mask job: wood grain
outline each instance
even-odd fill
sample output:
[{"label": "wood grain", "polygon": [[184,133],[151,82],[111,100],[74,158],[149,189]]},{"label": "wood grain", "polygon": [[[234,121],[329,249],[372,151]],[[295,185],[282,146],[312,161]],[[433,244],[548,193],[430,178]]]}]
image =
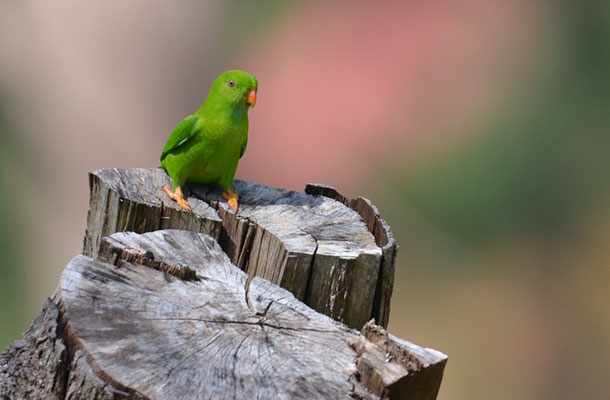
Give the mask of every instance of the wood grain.
[{"label": "wood grain", "polygon": [[[247,275],[231,264],[227,256],[211,237],[184,231],[161,231],[144,235],[121,233],[104,240],[100,257],[113,261],[117,266],[96,262],[83,256],[75,258],[63,274],[58,298],[73,335],[95,362],[93,369],[99,374],[123,377],[113,385],[133,391],[150,398],[196,398],[204,393],[206,398],[243,398],[250,396],[261,398],[339,398],[354,393],[363,398],[373,398],[353,379],[355,353],[346,340],[357,338],[357,333],[300,303],[292,294],[263,279],[255,278],[248,289],[253,310],[247,306],[245,286]],[[153,261],[176,268],[188,266],[196,272],[197,280],[185,280],[146,265]],[[95,299],[95,312],[91,314],[90,299]],[[145,264],[134,263],[135,259]]]},{"label": "wood grain", "polygon": [[436,350],[421,347],[390,334],[383,327],[375,325],[372,320],[362,328],[361,335],[356,347],[358,353],[357,366],[360,380],[365,384],[370,391],[382,397],[413,399],[436,399],[440,386],[447,359],[446,355]]},{"label": "wood grain", "polygon": [[162,187],[171,184],[171,180],[162,169],[119,169],[115,168],[95,171],[89,174],[90,199],[84,243],[83,254],[96,257],[102,237],[107,236],[115,232],[130,231],[141,233],[162,229],[182,229],[209,234],[217,239],[220,235],[221,221],[216,212],[207,204],[201,201],[191,205],[194,209],[195,213],[186,213],[173,201],[167,198]]},{"label": "wood grain", "polygon": [[390,230],[370,201],[364,198],[348,199],[326,185],[308,185],[305,194],[246,182],[235,182],[242,199],[239,211],[233,214],[215,187],[193,185],[186,190],[193,213],[185,212],[164,196],[162,188],[170,179],[159,169],[107,169],[90,174],[91,198],[83,254],[76,257],[65,268],[55,293],[21,339],[9,346],[0,356],[0,399],[42,399],[205,399],[266,398],[281,399],[393,399],[432,400],[437,396],[448,356],[395,337],[371,319],[387,325],[397,247]]},{"label": "wood grain", "polygon": [[248,286],[248,276],[231,262],[215,239],[207,235],[181,230],[163,230],[144,234],[130,232],[118,233],[102,239],[97,261],[82,254],[73,259],[64,270],[52,302],[48,300],[43,311],[22,339],[9,347],[0,357],[0,394],[6,398],[148,398],[152,399],[195,398],[223,399],[238,398],[313,399],[376,399],[389,396],[393,399],[434,399],[447,356],[394,338],[381,327],[368,324],[362,334],[308,307],[289,292],[266,280],[255,277]]},{"label": "wood grain", "polygon": [[240,206],[237,213],[232,212],[216,187],[203,185],[190,185],[184,190],[193,213],[182,210],[162,192],[162,187],[169,184],[169,177],[160,169],[105,169],[90,173],[90,205],[84,250],[84,254],[95,257],[98,252],[101,238],[115,232],[126,231],[145,232],[168,228],[177,228],[208,234],[217,239],[232,262],[252,276],[262,277],[287,289],[313,308],[354,328],[360,328],[372,317],[385,327],[389,319],[389,303],[392,287],[396,246],[388,227],[378,220],[378,215],[365,214],[362,210],[373,210],[372,205],[355,209],[330,197],[285,190],[237,180],[235,186],[240,196]]},{"label": "wood grain", "polygon": [[63,398],[68,368],[68,349],[58,334],[59,328],[59,314],[57,308],[50,300],[46,300],[40,313],[21,339],[15,341],[0,354],[0,399],[46,398],[51,399],[58,399]]},{"label": "wood grain", "polygon": [[[96,375],[117,390],[149,398],[243,398],[250,395],[259,398],[321,398],[377,398],[359,379],[358,358],[367,357],[372,350],[381,351],[378,346],[352,329],[312,310],[287,291],[264,279],[254,278],[246,291],[247,275],[233,264],[213,238],[191,232],[169,230],[141,235],[129,232],[116,234],[104,239],[99,253],[101,259],[110,263],[96,261],[80,255],[69,264],[61,278],[60,289],[55,299],[68,323],[70,335]],[[173,272],[188,267],[195,272],[195,279],[182,279]],[[360,340],[367,342],[370,349],[358,355],[355,344]],[[414,363],[408,371],[417,374],[420,363]],[[421,348],[422,355],[413,357],[418,360],[431,353]]]},{"label": "wood grain", "polygon": [[395,240],[388,224],[380,217],[378,209],[374,206],[370,200],[363,197],[358,197],[352,200],[341,194],[334,188],[328,185],[320,184],[308,184],[305,189],[305,193],[313,195],[319,195],[328,197],[342,203],[357,212],[366,224],[368,229],[374,236],[376,244],[382,249],[382,254],[373,305],[372,316],[377,322],[381,326],[387,327],[389,321],[390,303],[393,289],[395,266],[395,262],[398,250],[398,246]]}]

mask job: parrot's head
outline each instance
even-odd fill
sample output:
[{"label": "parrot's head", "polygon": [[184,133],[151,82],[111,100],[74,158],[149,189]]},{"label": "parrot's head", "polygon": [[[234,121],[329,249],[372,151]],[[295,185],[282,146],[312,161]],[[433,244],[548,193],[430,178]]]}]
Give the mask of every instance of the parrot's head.
[{"label": "parrot's head", "polygon": [[230,70],[218,76],[211,89],[208,99],[214,98],[214,100],[234,109],[247,109],[254,106],[256,101],[258,86],[258,82],[256,78],[247,72],[239,70]]}]

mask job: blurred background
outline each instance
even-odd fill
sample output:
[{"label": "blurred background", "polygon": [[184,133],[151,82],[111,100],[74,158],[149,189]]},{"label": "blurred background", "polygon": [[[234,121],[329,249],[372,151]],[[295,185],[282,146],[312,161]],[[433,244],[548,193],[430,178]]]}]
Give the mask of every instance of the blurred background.
[{"label": "blurred background", "polygon": [[166,138],[181,118],[198,108],[215,76],[234,67],[254,73],[260,84],[257,107],[251,112],[249,149],[238,167],[237,178],[299,190],[308,182],[324,182],[351,196],[363,195],[377,204],[400,244],[389,331],[412,342],[443,351],[450,355],[439,399],[602,399],[610,393],[610,100],[610,1],[599,0],[583,2],[530,0],[392,1],[187,1],[135,0],[124,2],[58,0],[53,1],[0,1],[0,350],[21,335],[55,287],[64,265],[81,250],[88,203],[87,171],[108,167],[155,167]]}]

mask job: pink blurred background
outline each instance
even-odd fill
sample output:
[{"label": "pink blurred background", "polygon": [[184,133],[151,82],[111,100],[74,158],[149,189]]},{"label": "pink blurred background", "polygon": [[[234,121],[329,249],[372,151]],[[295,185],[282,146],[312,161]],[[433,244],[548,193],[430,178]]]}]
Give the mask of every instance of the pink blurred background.
[{"label": "pink blurred background", "polygon": [[454,2],[420,1],[260,2],[68,1],[47,1],[0,2],[0,105],[1,171],[0,249],[5,256],[0,265],[0,344],[2,348],[21,335],[52,291],[65,264],[81,250],[88,203],[87,171],[109,167],[155,167],[165,140],[180,119],[198,108],[216,74],[233,67],[248,70],[260,80],[257,107],[251,112],[249,147],[238,169],[237,178],[300,190],[309,182],[326,182],[349,196],[369,196],[392,227],[400,246],[389,330],[405,339],[448,353],[449,359],[439,399],[548,399],[603,398],[610,388],[607,370],[610,354],[609,270],[610,196],[610,144],[608,115],[610,56],[610,9],[602,0],[579,5],[568,2],[475,0]]}]

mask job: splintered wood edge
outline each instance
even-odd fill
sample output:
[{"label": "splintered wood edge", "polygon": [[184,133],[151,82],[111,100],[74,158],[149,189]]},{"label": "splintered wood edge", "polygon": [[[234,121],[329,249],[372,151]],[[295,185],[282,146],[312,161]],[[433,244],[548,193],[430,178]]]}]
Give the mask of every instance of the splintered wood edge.
[{"label": "splintered wood edge", "polygon": [[[236,187],[241,190],[240,209],[237,215],[231,211],[218,191],[202,185],[187,185],[185,193],[198,195],[187,197],[194,214],[181,209],[163,193],[162,186],[171,184],[169,178],[162,169],[102,169],[90,173],[90,206],[83,254],[96,258],[103,237],[121,231],[134,231],[140,233],[169,228],[182,229],[209,234],[216,238],[234,263],[250,275],[263,277],[289,290],[315,309],[358,329],[373,316],[381,325],[387,325],[393,273],[393,241],[380,248],[373,232],[361,212],[340,202],[316,200],[316,196],[242,181],[235,181]],[[276,215],[291,216],[272,220],[259,205],[260,199],[273,207],[285,205],[284,209],[279,208]],[[306,229],[316,217],[322,222],[313,229]],[[322,203],[322,208],[308,214],[308,207]],[[372,276],[378,277],[373,285]],[[332,236],[336,233],[339,241]]]},{"label": "splintered wood edge", "polygon": [[[419,383],[413,380],[421,375],[423,370],[437,361],[429,358],[431,351],[390,336],[382,327],[373,325],[371,321],[363,328],[363,332],[359,335],[345,327],[340,330],[345,337],[344,345],[350,347],[357,343],[353,348],[358,352],[353,355],[360,381],[373,393],[383,397],[389,395],[393,398],[402,398],[401,392]],[[169,266],[162,270],[165,274],[175,276],[172,271],[186,267],[196,272],[199,279],[214,279],[201,268],[206,259],[205,253],[195,245],[191,251],[190,246],[204,236],[196,233],[170,230],[140,235],[128,232],[115,234],[103,240],[103,249],[99,256],[104,260],[112,259],[119,268],[123,267],[128,263],[141,262],[147,267],[159,270],[158,264]],[[339,325],[335,322],[318,314],[324,320],[328,321],[331,327],[316,324],[311,316],[306,317],[307,323],[299,328],[289,325],[286,319],[281,322],[268,321],[268,326],[278,327],[283,326],[291,331],[298,329],[325,332],[325,337]],[[291,294],[278,300],[298,310],[298,315],[308,315],[314,312],[303,305],[298,308],[299,303]],[[253,287],[262,285],[262,293],[269,293],[280,289],[266,280],[254,279]],[[258,306],[252,312],[268,311],[272,303],[257,299]],[[291,339],[290,346],[298,346],[296,337]],[[246,305],[248,296],[246,286],[246,294],[242,306]],[[123,391],[126,387],[110,382]],[[166,243],[170,246],[160,247],[158,243]],[[280,310],[276,313],[284,315],[285,310]],[[411,396],[411,400],[425,397]],[[217,256],[225,256],[217,252]]]},{"label": "splintered wood edge", "polygon": [[[239,379],[238,398],[257,388],[257,381],[269,381],[274,389],[264,385],[259,387],[263,397],[291,398],[295,392],[301,396],[332,398],[347,396],[364,399],[374,399],[358,381],[355,372],[355,353],[351,345],[358,337],[357,332],[309,308],[285,290],[263,279],[254,278],[249,291],[255,310],[250,309],[243,292],[246,275],[230,263],[216,242],[210,236],[178,230],[167,230],[139,235],[131,232],[117,233],[106,239],[100,258],[112,257],[116,266],[97,262],[80,255],[70,263],[62,275],[61,288],[55,299],[66,319],[66,335],[72,348],[81,351],[96,376],[117,390],[132,396],[158,397],[202,395],[180,387],[185,378],[204,383],[205,393],[210,394],[222,387],[237,388],[231,381]],[[210,354],[226,354],[236,360],[238,353],[244,374],[236,378],[235,371],[223,373],[224,379],[217,380],[218,369],[226,368],[227,360],[221,357],[207,357],[200,349],[209,349]],[[170,271],[186,266],[197,272],[199,280],[181,284]],[[179,351],[186,352],[175,359],[155,360],[155,352],[164,347],[160,357]],[[154,299],[162,300],[171,295],[161,311],[148,302]],[[185,335],[190,336],[192,331],[198,334],[190,337],[188,348],[176,347]],[[127,359],[139,360],[147,371],[131,368]],[[178,342],[170,341],[159,347],[167,335],[163,329],[168,329]],[[159,263],[170,267],[163,271],[165,279],[155,275]],[[272,353],[274,362],[282,366],[281,371],[268,368]],[[140,354],[132,354],[150,342],[157,344]],[[166,374],[169,363],[179,365],[185,362],[183,366]],[[96,313],[87,312],[89,302],[96,304]],[[160,321],[152,331],[146,327],[154,320]],[[228,279],[233,290],[218,284]],[[119,341],[117,334],[114,329],[124,329]],[[139,343],[135,348],[131,345],[130,336]],[[218,266],[209,269],[206,261]],[[134,301],[125,302],[122,296],[126,296]],[[283,383],[277,386],[274,380],[281,379]],[[179,294],[186,289],[192,294]],[[135,289],[133,297],[127,293]],[[119,326],[112,326],[116,318]],[[173,389],[166,385],[179,385]],[[251,347],[255,353],[246,350]]]},{"label": "splintered wood edge", "polygon": [[305,188],[305,193],[313,195],[318,195],[330,198],[342,203],[357,212],[362,218],[367,226],[368,230],[372,233],[378,246],[382,249],[382,258],[378,276],[372,315],[379,325],[386,327],[389,323],[390,303],[393,290],[395,267],[395,262],[399,246],[396,242],[389,226],[380,216],[377,208],[369,199],[362,197],[351,199],[341,194],[333,187],[325,184],[313,183],[308,183]]},{"label": "splintered wood edge", "polygon": [[162,229],[181,229],[208,234],[218,240],[220,234],[222,221],[214,209],[204,202],[192,202],[193,213],[187,213],[165,195],[163,187],[167,185],[171,186],[171,182],[164,170],[139,168],[131,169],[111,168],[97,170],[89,173],[90,198],[83,249],[83,254],[96,258],[102,237],[121,231],[131,231],[142,233]]},{"label": "splintered wood edge", "polygon": [[440,351],[428,348],[424,348],[390,334],[382,327],[377,325],[371,320],[363,327],[359,341],[355,346],[358,354],[357,367],[361,381],[374,393],[384,398],[418,400],[435,399],[440,389],[443,373],[448,357]]},{"label": "splintered wood edge", "polygon": [[[158,280],[157,286],[173,294],[168,306],[175,303],[181,309],[188,305],[175,299],[175,290],[167,287],[176,279],[190,285],[213,278],[202,267],[210,257],[191,243],[205,236],[191,232],[167,230],[141,235],[131,232],[119,233],[104,239],[105,246],[100,258],[110,257],[114,264],[101,263],[84,256],[77,256],[66,268],[52,302],[47,300],[42,311],[22,338],[7,348],[0,356],[0,397],[19,398],[32,395],[38,398],[46,398],[52,394],[58,398],[145,398],[144,391],[122,382],[124,375],[105,368],[90,351],[91,342],[81,340],[78,319],[88,318],[86,325],[90,335],[96,332],[114,346],[125,339],[123,333],[115,339],[107,336],[117,327],[103,320],[117,317],[124,323],[132,320],[127,311],[130,304],[141,310],[137,305],[117,299],[124,290],[120,290],[114,295],[104,286],[113,283],[132,285],[124,276],[130,269],[138,277],[162,273],[165,277]],[[423,348],[393,336],[371,321],[359,333],[311,310],[285,291],[273,303],[268,301],[270,293],[283,290],[265,280],[255,278],[252,282],[252,293],[254,308],[248,312],[271,314],[263,323],[270,333],[279,332],[281,327],[287,328],[288,314],[275,308],[283,303],[305,318],[301,331],[321,334],[313,341],[299,348],[299,361],[314,367],[321,361],[317,354],[309,363],[303,360],[312,350],[312,343],[323,342],[333,331],[343,337],[341,347],[348,345],[354,366],[341,371],[348,378],[350,397],[363,399],[376,398],[359,387],[364,384],[369,392],[384,398],[419,400],[434,399],[438,392],[447,356],[432,349]],[[65,278],[74,264],[95,266],[98,273],[89,272],[70,284],[83,298],[82,309],[75,314],[71,313],[62,290]],[[306,392],[307,388],[330,383],[302,374],[299,394],[317,399],[322,394]],[[245,330],[241,340],[226,343],[226,353],[237,355],[244,341],[254,333]],[[226,293],[222,296],[215,296],[224,308],[242,304],[241,309],[246,308],[243,293],[238,296],[238,302],[230,302]],[[288,348],[296,347],[295,336],[297,330],[293,327],[284,331]],[[196,273],[197,280],[184,280],[185,276],[175,273],[185,266]],[[104,296],[110,297],[118,308],[107,309],[100,304]],[[177,344],[170,341],[145,353],[154,353]],[[236,277],[241,274],[239,286],[246,280],[242,272],[232,266]],[[257,321],[236,326],[258,327],[262,321]],[[272,385],[279,378],[275,372],[266,381]],[[209,237],[205,241],[211,249],[218,244]],[[128,353],[121,351],[116,362],[123,362]],[[158,248],[157,243],[170,240],[169,247]],[[185,366],[189,378],[198,369]],[[153,290],[154,286],[144,285],[142,294]],[[128,329],[140,341],[146,339],[135,331]],[[219,249],[213,257],[227,257]],[[158,334],[143,327],[144,331],[156,337]],[[198,335],[202,335],[205,328],[197,328]],[[97,292],[87,294],[87,286]],[[104,329],[100,330],[94,326],[101,323]],[[188,262],[194,256],[199,262]],[[213,358],[205,357],[206,365]],[[283,380],[280,388],[288,384]],[[334,350],[338,345],[329,344]],[[285,365],[281,358],[278,365]]]},{"label": "splintered wood edge", "polygon": [[50,397],[63,398],[65,393],[66,369],[66,348],[62,341],[56,334],[58,330],[58,311],[52,302],[46,300],[41,311],[21,338],[15,341],[0,354],[0,398],[5,399],[30,398],[45,398]]},{"label": "splintered wood edge", "polygon": [[[290,290],[298,298],[317,310],[354,328],[359,328],[374,315],[376,283],[371,277],[378,278],[382,257],[382,251],[359,214],[342,203],[331,199],[300,192],[243,181],[235,180],[235,186],[240,194],[240,207],[237,214],[230,212],[224,202],[216,200],[219,196],[200,185],[192,185],[190,190],[200,198],[217,206],[229,239],[219,241],[232,260],[252,276],[260,276]],[[243,257],[244,249],[249,247],[247,256]]]}]

